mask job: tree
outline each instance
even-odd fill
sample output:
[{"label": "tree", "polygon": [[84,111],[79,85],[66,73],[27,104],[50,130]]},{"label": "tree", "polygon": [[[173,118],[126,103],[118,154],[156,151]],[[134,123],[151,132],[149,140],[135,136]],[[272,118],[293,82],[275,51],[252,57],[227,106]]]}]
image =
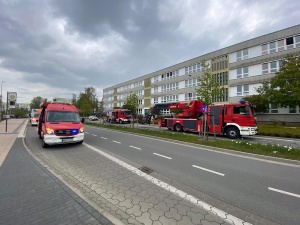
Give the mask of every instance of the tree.
[{"label": "tree", "polygon": [[203,102],[203,104],[207,106],[212,105],[212,104],[223,96],[224,87],[221,87],[219,83],[214,81],[214,77],[211,73],[210,65],[203,60],[201,63],[201,67],[202,67],[204,73],[202,77],[198,79],[199,83],[199,88],[195,88],[197,95],[199,96],[198,99]]},{"label": "tree", "polygon": [[[216,101],[217,101],[223,97],[224,89],[224,87],[221,87],[219,83],[215,81],[214,77],[211,73],[210,63],[209,65],[204,59],[201,63],[202,70],[204,73],[202,77],[198,79],[199,83],[199,88],[195,88],[199,100],[206,106],[214,105],[212,104]],[[204,137],[208,138],[206,131],[207,111],[207,107],[205,108],[204,125]]]},{"label": "tree", "polygon": [[282,108],[287,107],[291,109],[295,109],[296,107],[300,105],[300,56],[295,56],[289,55],[283,62],[278,72],[275,73],[275,77],[273,77],[268,85],[264,84],[261,88],[262,92],[264,93],[264,97],[268,99],[270,103],[272,103]]},{"label": "tree", "polygon": [[78,101],[76,101],[76,104],[83,116],[86,116],[92,113],[96,112],[97,108],[98,110],[97,102],[98,104],[98,100],[96,96],[96,91],[94,87],[86,87],[84,92],[82,93],[80,93]]},{"label": "tree", "polygon": [[39,96],[36,96],[38,97],[34,97],[31,101],[30,106],[31,109],[38,108],[40,108],[42,103],[43,103],[48,100]]},{"label": "tree", "polygon": [[269,104],[268,99],[267,99],[262,95],[254,95],[250,96],[246,96],[245,99],[245,100],[250,102],[254,107],[255,105],[255,111],[258,112],[262,113],[267,112],[269,108]]},{"label": "tree", "polygon": [[133,115],[133,121],[132,126],[134,129],[134,116],[135,118],[134,114],[136,113],[138,106],[138,97],[135,93],[131,93],[126,99],[126,104],[123,106],[132,111]]},{"label": "tree", "polygon": [[136,113],[136,111],[138,107],[138,97],[135,93],[131,93],[126,99],[126,104],[125,104],[127,109],[131,110],[134,113]]}]

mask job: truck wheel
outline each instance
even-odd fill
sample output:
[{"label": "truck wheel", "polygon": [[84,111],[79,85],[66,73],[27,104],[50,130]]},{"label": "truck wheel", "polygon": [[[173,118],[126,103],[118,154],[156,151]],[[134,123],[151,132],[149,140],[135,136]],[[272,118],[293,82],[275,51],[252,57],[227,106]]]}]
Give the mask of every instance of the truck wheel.
[{"label": "truck wheel", "polygon": [[119,123],[122,124],[122,120],[119,120]]},{"label": "truck wheel", "polygon": [[44,148],[48,148],[50,146],[44,142],[44,138],[42,141],[42,147]]},{"label": "truck wheel", "polygon": [[238,129],[234,127],[231,127],[227,129],[226,132],[226,136],[231,139],[236,139],[240,137],[240,133]]},{"label": "truck wheel", "polygon": [[174,130],[174,131],[181,132],[183,131],[183,129],[181,125],[182,124],[177,123],[176,125],[175,123]]}]

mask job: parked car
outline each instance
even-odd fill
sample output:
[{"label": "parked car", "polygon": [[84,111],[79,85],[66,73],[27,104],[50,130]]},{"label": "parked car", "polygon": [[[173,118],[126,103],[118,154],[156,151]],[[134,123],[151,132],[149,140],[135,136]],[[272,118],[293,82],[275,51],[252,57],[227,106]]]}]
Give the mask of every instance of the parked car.
[{"label": "parked car", "polygon": [[98,118],[95,116],[89,116],[88,119],[90,121],[98,121]]}]

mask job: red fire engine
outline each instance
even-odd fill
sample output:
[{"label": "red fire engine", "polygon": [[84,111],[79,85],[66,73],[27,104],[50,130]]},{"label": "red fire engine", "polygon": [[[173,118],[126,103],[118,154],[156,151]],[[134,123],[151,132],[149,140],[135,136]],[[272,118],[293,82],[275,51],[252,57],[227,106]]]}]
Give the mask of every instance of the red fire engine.
[{"label": "red fire engine", "polygon": [[112,110],[108,110],[106,114],[107,116],[107,122],[112,123],[121,123],[119,124],[126,123],[130,123],[132,119],[132,114],[131,110],[125,109],[114,109]]},{"label": "red fire engine", "polygon": [[[238,103],[221,104],[209,106],[204,106],[202,102],[198,100],[192,100],[188,102],[175,103],[167,106],[168,109],[178,109],[180,112],[173,118],[164,118],[165,121],[159,120],[159,126],[167,127],[168,129],[180,132],[184,131],[197,132],[205,132],[225,135],[229,138],[234,139],[243,136],[255,135],[257,132],[257,126],[255,114],[252,105],[243,99]],[[206,117],[206,119],[202,118]]]}]

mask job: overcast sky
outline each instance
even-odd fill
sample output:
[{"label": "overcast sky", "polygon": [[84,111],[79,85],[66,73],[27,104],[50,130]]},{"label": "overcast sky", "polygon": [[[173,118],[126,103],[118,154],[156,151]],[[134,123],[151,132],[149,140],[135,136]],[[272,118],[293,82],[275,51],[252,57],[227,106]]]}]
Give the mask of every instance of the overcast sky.
[{"label": "overcast sky", "polygon": [[266,34],[300,24],[300,1],[292,0],[190,0],[0,0],[0,82],[5,81],[2,86],[3,95],[6,100],[6,91],[17,92],[18,96],[17,103],[30,103],[34,97],[39,96],[50,99],[58,97],[72,98],[73,93],[77,95],[87,87],[96,87],[97,95],[101,100],[103,89],[150,73],[222,48]]}]

